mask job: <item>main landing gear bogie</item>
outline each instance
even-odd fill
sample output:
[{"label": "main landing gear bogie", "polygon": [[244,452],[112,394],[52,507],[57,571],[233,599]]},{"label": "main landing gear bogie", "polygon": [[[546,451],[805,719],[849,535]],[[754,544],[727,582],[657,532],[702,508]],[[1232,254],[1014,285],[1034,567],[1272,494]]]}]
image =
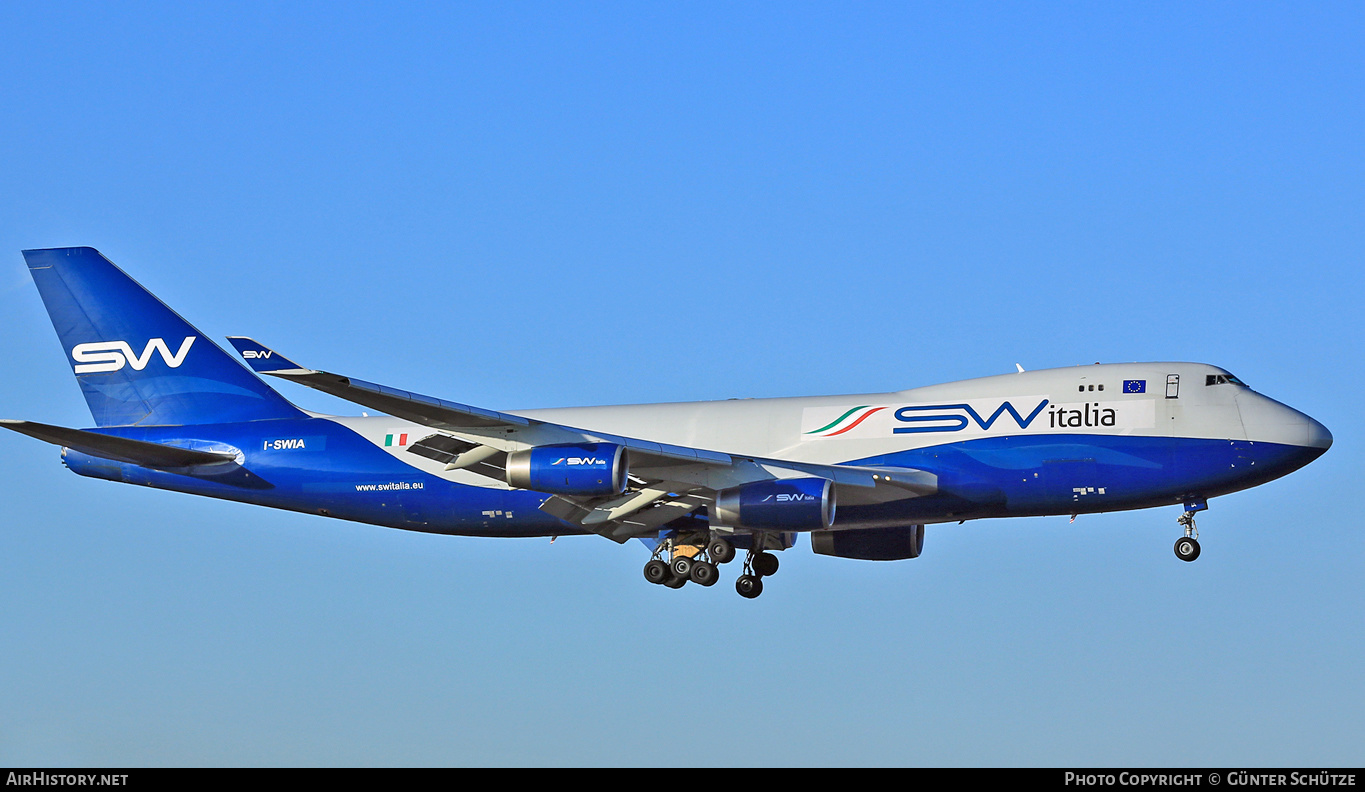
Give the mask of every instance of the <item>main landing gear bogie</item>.
[{"label": "main landing gear bogie", "polygon": [[[709,540],[703,549],[695,545],[661,545],[652,558],[644,565],[643,574],[648,582],[672,588],[680,588],[690,581],[704,587],[713,586],[720,579],[719,566],[736,559],[736,549],[726,537],[715,537]],[[736,590],[741,596],[751,599],[760,595],[763,589],[762,578],[777,573],[779,562],[777,556],[769,552],[750,550],[744,562],[744,573],[736,580]],[[665,549],[672,560],[663,560]],[[692,548],[684,553],[679,549]]]},{"label": "main landing gear bogie", "polygon": [[697,552],[695,546],[687,545],[696,554],[688,555],[675,549],[670,549],[671,560],[666,561],[659,557],[666,549],[667,545],[661,545],[651,560],[646,563],[643,572],[647,581],[673,588],[680,588],[690,581],[704,587],[713,586],[719,579],[718,565],[734,558],[734,549],[729,541],[721,537],[711,541],[703,552]]},{"label": "main landing gear bogie", "polygon": [[736,591],[743,597],[750,599],[758,597],[763,591],[762,577],[774,575],[779,567],[778,559],[776,555],[766,552],[750,552],[745,563],[745,573],[736,580]]}]

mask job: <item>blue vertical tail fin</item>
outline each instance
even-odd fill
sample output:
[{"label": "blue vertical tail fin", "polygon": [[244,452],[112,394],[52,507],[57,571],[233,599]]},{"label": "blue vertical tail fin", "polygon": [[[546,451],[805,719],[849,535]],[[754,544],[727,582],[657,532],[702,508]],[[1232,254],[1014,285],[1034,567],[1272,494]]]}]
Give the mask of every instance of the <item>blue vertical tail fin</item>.
[{"label": "blue vertical tail fin", "polygon": [[305,415],[92,247],[77,247],[22,251],[97,426],[206,424],[304,416]]}]

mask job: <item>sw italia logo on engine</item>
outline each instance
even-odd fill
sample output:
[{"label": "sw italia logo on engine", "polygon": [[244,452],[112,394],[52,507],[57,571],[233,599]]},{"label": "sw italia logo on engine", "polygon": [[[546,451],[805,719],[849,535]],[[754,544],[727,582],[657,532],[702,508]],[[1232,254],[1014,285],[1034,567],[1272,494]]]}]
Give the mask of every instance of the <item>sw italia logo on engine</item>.
[{"label": "sw italia logo on engine", "polygon": [[610,459],[595,457],[563,457],[550,464],[553,466],[563,464],[569,466],[594,466],[603,467],[612,464]]}]

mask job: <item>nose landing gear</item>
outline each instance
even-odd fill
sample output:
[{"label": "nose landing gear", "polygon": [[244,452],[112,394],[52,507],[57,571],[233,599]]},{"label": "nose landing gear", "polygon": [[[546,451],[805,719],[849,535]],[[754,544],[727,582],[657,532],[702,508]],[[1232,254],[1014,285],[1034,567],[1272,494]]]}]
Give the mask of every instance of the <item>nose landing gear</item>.
[{"label": "nose landing gear", "polygon": [[1201,550],[1200,545],[1197,539],[1198,532],[1194,517],[1196,512],[1207,509],[1207,502],[1201,501],[1189,501],[1185,502],[1186,512],[1177,520],[1184,530],[1184,536],[1175,542],[1174,551],[1177,557],[1183,561],[1192,562],[1199,557]]},{"label": "nose landing gear", "polygon": [[1201,550],[1199,543],[1196,538],[1191,536],[1178,539],[1174,547],[1174,551],[1177,557],[1184,561],[1189,562],[1196,560],[1200,554]]}]

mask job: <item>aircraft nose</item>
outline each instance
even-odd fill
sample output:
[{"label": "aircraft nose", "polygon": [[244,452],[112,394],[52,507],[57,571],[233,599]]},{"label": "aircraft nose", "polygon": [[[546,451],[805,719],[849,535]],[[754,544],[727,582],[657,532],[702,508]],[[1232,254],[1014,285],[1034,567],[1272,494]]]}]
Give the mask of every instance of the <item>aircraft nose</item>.
[{"label": "aircraft nose", "polygon": [[1333,437],[1331,433],[1323,424],[1305,414],[1303,417],[1306,421],[1308,425],[1308,439],[1307,444],[1312,447],[1327,450],[1333,444]]},{"label": "aircraft nose", "polygon": [[1319,449],[1319,454],[1331,446],[1333,439],[1332,434],[1324,425],[1302,412],[1253,391],[1245,390],[1237,395],[1238,409],[1249,441],[1268,442]]}]

